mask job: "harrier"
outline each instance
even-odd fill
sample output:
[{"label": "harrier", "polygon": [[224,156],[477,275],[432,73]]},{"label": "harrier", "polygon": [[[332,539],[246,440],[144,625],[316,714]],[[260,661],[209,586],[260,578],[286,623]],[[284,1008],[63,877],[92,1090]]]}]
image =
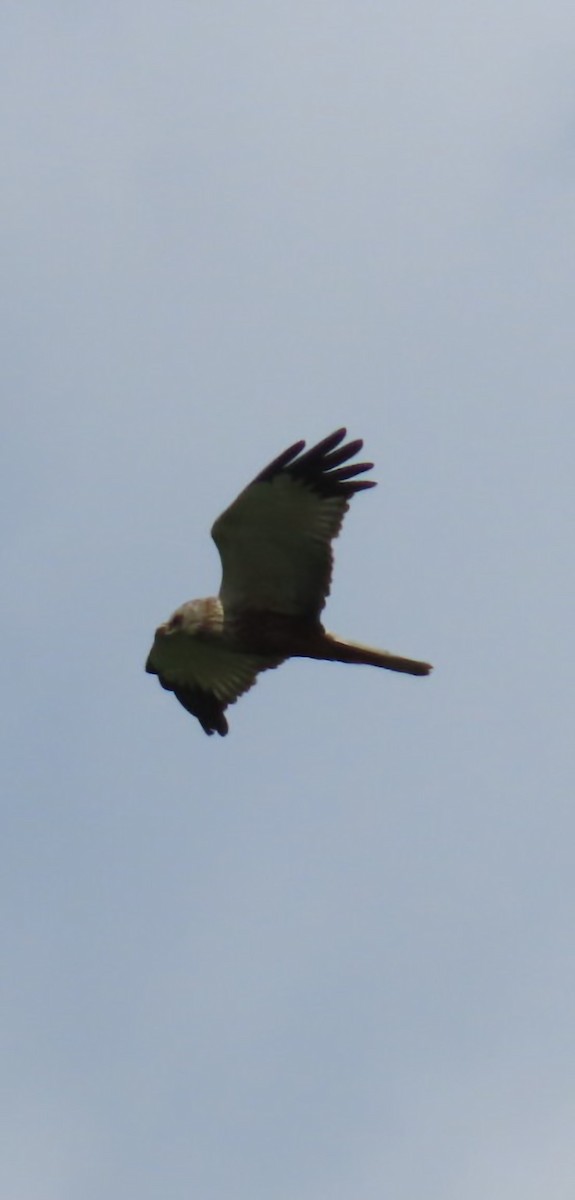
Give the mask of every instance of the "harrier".
[{"label": "harrier", "polygon": [[299,441],[287,449],[257,476],[215,522],[211,532],[221,557],[223,573],[219,596],[185,602],[157,631],[145,670],[158,676],[161,687],[172,692],[188,712],[197,718],[207,735],[228,733],[225,709],[253,686],[259,673],[294,657],[370,665],[418,676],[428,675],[431,665],[342,639],[325,631],[319,617],[330,590],[332,563],[331,541],[338,535],[351,498],[359,491],[376,486],[374,481],[355,479],[373,468],[372,462],[349,462],[364,446],[361,439],[345,442],[347,431],[341,428],[304,453],[305,441]]}]

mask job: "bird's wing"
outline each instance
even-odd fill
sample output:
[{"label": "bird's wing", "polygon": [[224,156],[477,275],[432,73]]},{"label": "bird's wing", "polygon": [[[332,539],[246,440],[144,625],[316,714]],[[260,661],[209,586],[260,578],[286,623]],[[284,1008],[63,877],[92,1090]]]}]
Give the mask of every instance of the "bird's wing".
[{"label": "bird's wing", "polygon": [[206,733],[218,732],[222,737],[228,732],[228,725],[224,715],[225,709],[253,686],[259,672],[280,665],[284,658],[238,652],[216,641],[191,636],[183,631],[163,638],[157,635],[146,665],[146,672],[157,675],[163,688],[173,693],[188,712],[197,717]]},{"label": "bird's wing", "polygon": [[259,610],[316,619],[324,606],[330,587],[332,564],[331,542],[338,534],[351,497],[357,492],[375,485],[373,481],[356,481],[354,477],[372,469],[373,463],[348,463],[364,444],[359,439],[343,444],[347,432],[343,427],[304,453],[305,442],[301,441],[290,447],[259,474],[215,522],[211,532],[222,559],[223,574],[220,595],[226,614],[240,613],[246,610]]}]

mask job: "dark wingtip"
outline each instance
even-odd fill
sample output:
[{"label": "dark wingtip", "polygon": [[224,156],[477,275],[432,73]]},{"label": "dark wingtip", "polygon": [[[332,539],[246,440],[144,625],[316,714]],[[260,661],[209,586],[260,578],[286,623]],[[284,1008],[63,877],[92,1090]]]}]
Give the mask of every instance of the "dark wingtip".
[{"label": "dark wingtip", "polygon": [[[347,427],[341,427],[318,443],[316,448],[322,447],[329,448],[330,445],[337,446],[347,435]],[[363,444],[360,439],[359,443],[360,447]]]},{"label": "dark wingtip", "polygon": [[374,481],[353,482],[356,476],[372,469],[373,463],[350,463],[350,459],[363,448],[363,439],[355,439],[345,443],[348,428],[340,427],[309,449],[305,449],[305,442],[301,441],[290,447],[264,469],[257,477],[258,481],[269,482],[283,471],[306,484],[322,495],[349,498],[356,492],[376,485]]}]

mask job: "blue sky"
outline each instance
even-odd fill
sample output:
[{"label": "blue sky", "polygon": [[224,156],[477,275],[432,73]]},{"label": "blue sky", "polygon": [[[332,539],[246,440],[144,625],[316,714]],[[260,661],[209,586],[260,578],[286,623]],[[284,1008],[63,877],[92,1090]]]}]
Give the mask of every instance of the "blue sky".
[{"label": "blue sky", "polygon": [[[2,42],[3,208],[3,628],[2,1095],[6,1144],[0,1181],[9,1200],[157,1200],[265,1200],[510,1200],[571,1199],[575,1183],[573,680],[573,335],[575,215],[575,17],[571,5],[326,2],[73,5],[62,3],[6,5]],[[143,668],[155,626],[185,599],[217,591],[220,565],[208,532],[213,520],[255,473],[293,440],[320,438],[343,423],[364,441],[380,487],[355,499],[338,544],[329,629],[437,664],[430,681],[298,661],[268,675],[230,711],[230,737],[210,739]]]}]

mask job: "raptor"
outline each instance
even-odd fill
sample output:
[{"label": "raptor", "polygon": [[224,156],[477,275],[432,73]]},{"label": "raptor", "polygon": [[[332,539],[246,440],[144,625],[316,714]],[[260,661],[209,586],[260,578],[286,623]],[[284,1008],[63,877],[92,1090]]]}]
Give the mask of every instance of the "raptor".
[{"label": "raptor", "polygon": [[332,542],[339,533],[352,496],[375,485],[374,481],[357,478],[372,470],[373,463],[350,461],[362,450],[362,439],[346,441],[347,431],[342,427],[308,450],[304,441],[296,442],[270,463],[217,519],[211,531],[222,561],[222,581],[218,597],[187,601],[157,628],[145,668],[198,720],[206,734],[227,735],[226,708],[252,687],[260,673],[295,657],[369,665],[422,677],[432,671],[430,664],[346,640],[325,631],[320,619],[330,588],[333,561]]}]

